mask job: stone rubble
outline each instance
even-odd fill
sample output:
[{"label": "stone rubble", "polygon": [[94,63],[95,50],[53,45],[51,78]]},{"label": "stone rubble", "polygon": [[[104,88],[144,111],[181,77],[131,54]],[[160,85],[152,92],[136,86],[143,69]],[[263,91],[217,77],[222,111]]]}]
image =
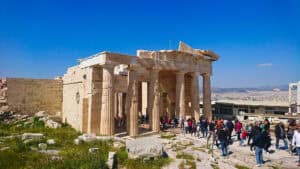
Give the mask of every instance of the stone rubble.
[{"label": "stone rubble", "polygon": [[108,155],[108,160],[106,164],[107,164],[109,169],[111,169],[115,168],[114,165],[115,163],[114,162],[115,156],[115,152],[109,152]]},{"label": "stone rubble", "polygon": [[128,153],[128,157],[132,159],[143,158],[149,158],[160,157],[162,156],[164,151],[162,142],[156,137],[146,137],[144,138],[138,138],[134,140],[126,140],[126,149]]}]

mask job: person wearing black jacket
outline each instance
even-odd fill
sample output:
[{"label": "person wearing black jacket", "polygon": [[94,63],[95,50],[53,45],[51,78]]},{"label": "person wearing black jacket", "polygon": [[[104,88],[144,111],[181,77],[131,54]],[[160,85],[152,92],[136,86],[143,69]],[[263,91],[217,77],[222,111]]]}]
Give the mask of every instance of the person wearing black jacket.
[{"label": "person wearing black jacket", "polygon": [[254,145],[255,147],[255,151],[257,166],[259,167],[264,164],[263,157],[263,149],[264,149],[268,146],[269,140],[268,133],[265,131],[263,131],[261,132],[257,135],[253,141],[252,145],[251,146],[251,151]]},{"label": "person wearing black jacket", "polygon": [[234,124],[233,123],[231,120],[228,120],[225,125],[226,125],[226,127],[228,130],[229,135],[229,139],[231,140],[232,132],[234,128]]},{"label": "person wearing black jacket", "polygon": [[227,156],[228,152],[227,151],[227,147],[229,143],[228,136],[229,136],[228,129],[224,128],[224,126],[223,126],[218,130],[217,135],[218,139],[220,143],[222,152],[222,156]]},{"label": "person wearing black jacket", "polygon": [[280,123],[275,126],[275,131],[276,143],[275,142],[276,149],[279,149],[279,141],[282,140],[283,140],[284,144],[284,149],[288,149],[288,143],[286,139],[285,129],[283,123],[280,122]]}]

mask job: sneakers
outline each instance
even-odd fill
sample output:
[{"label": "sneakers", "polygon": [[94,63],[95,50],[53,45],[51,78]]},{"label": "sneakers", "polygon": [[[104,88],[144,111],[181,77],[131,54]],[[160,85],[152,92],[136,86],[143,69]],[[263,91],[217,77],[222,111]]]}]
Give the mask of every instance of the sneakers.
[{"label": "sneakers", "polygon": [[261,167],[262,165],[261,164],[257,164],[256,167]]}]

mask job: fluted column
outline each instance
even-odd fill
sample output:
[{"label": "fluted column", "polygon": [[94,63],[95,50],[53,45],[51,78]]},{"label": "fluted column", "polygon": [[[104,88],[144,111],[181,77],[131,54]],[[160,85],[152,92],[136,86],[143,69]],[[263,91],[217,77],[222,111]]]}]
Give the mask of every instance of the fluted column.
[{"label": "fluted column", "polygon": [[160,129],[160,109],[160,100],[159,85],[159,81],[158,77],[159,73],[159,70],[155,69],[152,69],[150,73],[149,91],[149,96],[152,95],[154,96],[150,97],[149,98],[148,103],[151,114],[150,121],[151,127],[153,131],[158,132]]},{"label": "fluted column", "polygon": [[119,93],[117,97],[118,97],[118,116],[120,119],[123,118],[123,93]]},{"label": "fluted column", "polygon": [[200,116],[199,98],[199,87],[198,74],[199,73],[196,72],[192,73],[192,88],[191,92],[192,100],[191,105],[192,103],[192,108],[194,115],[195,120],[198,121]]},{"label": "fluted column", "polygon": [[131,114],[132,114],[131,109],[133,97],[133,92],[134,92],[133,90],[134,84],[136,77],[136,73],[132,68],[128,68],[128,88],[126,96],[125,113],[126,113],[127,121],[127,130],[130,136],[131,133],[130,133],[132,125],[132,123],[135,123],[132,121]]},{"label": "fluted column", "polygon": [[183,72],[180,72],[176,73],[176,104],[175,102],[176,106],[176,113],[179,113],[179,116],[183,118],[185,118],[185,85],[184,81],[185,81],[184,77],[185,73]]},{"label": "fluted column", "polygon": [[134,137],[138,135],[138,98],[140,83],[136,80],[134,80],[132,88],[132,96],[130,110],[130,119],[129,132],[129,136],[130,136]]},{"label": "fluted column", "polygon": [[204,116],[210,120],[212,119],[212,115],[211,102],[211,89],[210,74],[202,74],[203,80],[203,108]]},{"label": "fluted column", "polygon": [[102,74],[103,78],[102,94],[102,106],[101,111],[100,126],[101,124],[100,130],[100,134],[103,135],[113,135],[114,133],[114,95],[115,97],[114,90],[113,80],[114,66],[112,65],[102,65],[103,69]]}]

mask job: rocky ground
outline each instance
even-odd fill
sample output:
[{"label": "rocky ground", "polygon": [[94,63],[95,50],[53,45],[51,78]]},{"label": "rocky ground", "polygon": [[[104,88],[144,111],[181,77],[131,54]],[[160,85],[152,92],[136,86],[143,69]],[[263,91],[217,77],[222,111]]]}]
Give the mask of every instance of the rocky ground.
[{"label": "rocky ground", "polygon": [[[256,168],[262,168],[266,169],[269,168],[274,169],[283,168],[290,169],[297,168],[297,156],[291,156],[288,151],[282,150],[277,150],[272,154],[264,152],[264,160],[267,162],[261,167],[256,167],[255,156],[255,152],[250,150],[249,146],[240,146],[239,142],[235,141],[229,148],[230,155],[227,157],[221,157],[221,150],[214,146],[214,148],[207,148],[207,140],[204,138],[197,139],[199,138],[189,135],[177,134],[175,137],[163,140],[165,149],[170,158],[174,159],[170,165],[164,167],[164,169],[187,168],[216,169],[218,168],[223,169],[232,169],[239,168],[237,169]],[[270,150],[275,150],[274,143],[274,138],[273,140],[273,145]],[[180,154],[184,154],[180,156]]]},{"label": "rocky ground", "polygon": [[[204,138],[197,138],[189,134],[185,135],[181,134],[180,129],[173,129],[169,131],[156,134],[150,132],[141,134],[143,136],[136,138],[132,138],[127,136],[117,137],[97,136],[94,134],[87,134],[79,133],[66,124],[63,124],[45,115],[44,112],[38,112],[33,117],[26,115],[20,115],[9,112],[0,114],[0,169],[17,168],[42,168],[46,169],[55,168],[113,168],[111,167],[133,169],[137,168],[150,169],[197,169],[232,169],[236,168],[240,169],[255,168],[255,157],[254,152],[251,152],[249,146],[240,146],[236,140],[233,145],[229,146],[230,155],[227,157],[221,157],[221,151],[216,147],[207,146],[207,140]],[[297,157],[289,155],[289,152],[282,150],[277,150],[270,154],[264,153],[265,164],[262,168],[268,168],[275,169],[284,168],[291,169],[296,168]],[[275,150],[273,145],[270,150]]]}]

